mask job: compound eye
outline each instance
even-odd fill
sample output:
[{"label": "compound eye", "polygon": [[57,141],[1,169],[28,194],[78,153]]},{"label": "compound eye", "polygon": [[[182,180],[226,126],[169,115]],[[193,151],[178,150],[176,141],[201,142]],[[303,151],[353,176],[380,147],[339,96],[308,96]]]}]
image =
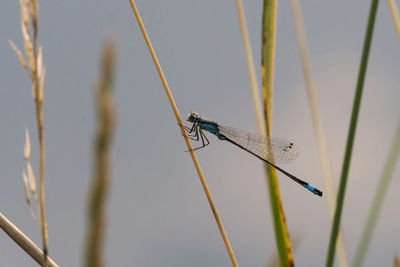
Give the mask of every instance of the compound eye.
[{"label": "compound eye", "polygon": [[187,121],[192,122],[193,122],[196,117],[197,119],[197,113],[193,112],[189,113],[189,114],[186,119]]}]

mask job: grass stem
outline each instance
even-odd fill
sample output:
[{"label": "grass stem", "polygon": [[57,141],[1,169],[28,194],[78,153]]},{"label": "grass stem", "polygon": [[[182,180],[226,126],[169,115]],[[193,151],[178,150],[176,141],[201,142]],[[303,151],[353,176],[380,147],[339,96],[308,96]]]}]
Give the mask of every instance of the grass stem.
[{"label": "grass stem", "polygon": [[110,40],[104,44],[102,55],[101,68],[99,78],[96,87],[97,123],[97,128],[94,139],[94,155],[93,176],[92,185],[90,189],[88,211],[88,220],[85,253],[85,266],[90,267],[100,267],[104,265],[103,258],[102,246],[104,238],[106,216],[105,205],[110,185],[111,173],[111,166],[110,160],[112,136],[115,128],[115,110],[112,97],[112,84],[114,75],[115,57],[114,45]]},{"label": "grass stem", "polygon": [[[28,237],[17,227],[10,221],[0,212],[0,228],[3,229],[6,234],[10,237],[30,256],[39,264],[42,265],[44,264],[44,254],[42,250]],[[47,266],[50,267],[59,267],[51,258],[47,257]]]},{"label": "grass stem", "polygon": [[392,16],[393,22],[398,36],[399,42],[400,40],[400,20],[397,5],[395,1],[396,0],[387,0],[387,3],[389,7]]},{"label": "grass stem", "polygon": [[262,111],[260,103],[259,90],[257,83],[257,79],[256,75],[254,62],[252,50],[247,27],[246,22],[245,14],[243,6],[242,0],[235,0],[239,21],[241,32],[245,53],[248,69],[253,99],[256,116],[257,124],[259,133],[262,135],[264,134],[264,123],[262,117]]},{"label": "grass stem", "polygon": [[155,65],[166,93],[169,100],[174,113],[188,149],[196,169],[210,206],[218,226],[219,230],[224,242],[233,266],[236,267],[238,266],[234,253],[230,244],[221,220],[219,216],[206,181],[199,164],[198,160],[188,137],[181,117],[163,72],[161,67],[146,31],[146,30],[135,3],[134,0],[129,0],[131,6],[136,18],[143,36]]},{"label": "grass stem", "polygon": [[[265,122],[265,132],[267,136],[271,135],[272,114],[273,94],[274,59],[275,55],[276,16],[277,12],[277,0],[264,0],[264,3],[262,19],[262,63],[261,68],[263,92],[263,106]],[[269,190],[270,202],[273,219],[275,235],[281,266],[294,266],[294,263],[291,244],[282,203],[277,176],[276,172],[274,168],[266,165],[267,181]]]},{"label": "grass stem", "polygon": [[360,65],[357,82],[353,105],[347,140],[340,181],[338,193],[335,213],[332,226],[326,262],[326,266],[329,267],[333,266],[335,252],[336,250],[336,243],[339,230],[347,182],[350,165],[353,146],[356,130],[358,116],[360,108],[363,89],[368,62],[370,47],[371,46],[375,21],[379,0],[371,0],[371,3],[366,32],[364,42]]},{"label": "grass stem", "polygon": [[[321,120],[313,81],[312,77],[311,64],[308,48],[306,34],[302,17],[299,0],[291,0],[291,6],[296,32],[299,50],[300,52],[303,72],[307,91],[309,104],[311,112],[314,129],[315,134],[319,151],[319,156],[323,173],[326,194],[331,217],[333,218],[335,209],[335,192],[331,169]],[[338,249],[338,259],[341,267],[347,267],[347,258],[341,231],[340,230],[337,243]]]}]

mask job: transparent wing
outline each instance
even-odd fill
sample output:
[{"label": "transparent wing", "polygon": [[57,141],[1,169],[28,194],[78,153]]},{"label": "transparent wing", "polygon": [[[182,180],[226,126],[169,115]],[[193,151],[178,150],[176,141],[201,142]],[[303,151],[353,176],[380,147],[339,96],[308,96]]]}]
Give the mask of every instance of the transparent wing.
[{"label": "transparent wing", "polygon": [[219,132],[221,133],[233,141],[244,147],[259,156],[269,161],[272,161],[276,163],[288,163],[296,159],[299,153],[298,149],[292,142],[282,139],[271,137],[262,136],[258,134],[253,133],[249,133],[232,128],[226,126],[218,125]]}]

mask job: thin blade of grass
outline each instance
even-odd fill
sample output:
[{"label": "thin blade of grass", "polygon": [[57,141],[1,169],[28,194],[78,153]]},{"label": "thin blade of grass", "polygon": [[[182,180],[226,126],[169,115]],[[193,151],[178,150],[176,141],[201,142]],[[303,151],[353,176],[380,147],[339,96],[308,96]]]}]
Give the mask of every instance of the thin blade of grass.
[{"label": "thin blade of grass", "polygon": [[21,65],[26,69],[27,68],[27,64],[24,57],[22,53],[17,47],[10,39],[9,42],[9,43],[11,47],[15,52],[17,55]]},{"label": "thin blade of grass", "polygon": [[[23,176],[24,188],[25,198],[30,211],[31,215],[34,220],[37,218],[33,210],[31,194],[29,183],[27,175],[24,170],[22,170]],[[35,194],[34,196],[32,192],[32,195],[36,201],[35,196]]]},{"label": "thin blade of grass", "polygon": [[31,151],[31,146],[30,141],[29,132],[27,128],[25,128],[25,141],[24,152],[24,156],[25,160],[29,160],[30,155]]},{"label": "thin blade of grass", "polygon": [[394,168],[395,168],[399,154],[400,148],[400,117],[399,119],[397,128],[389,150],[383,170],[377,187],[375,193],[369,212],[366,223],[363,230],[361,239],[360,239],[352,266],[356,267],[363,266],[364,259],[369,246],[376,223],[379,217],[379,214],[391,180]]},{"label": "thin blade of grass", "polygon": [[400,42],[400,20],[397,6],[395,0],[387,0],[387,3],[389,7],[393,21],[395,28]]},{"label": "thin blade of grass", "polygon": [[348,134],[340,181],[338,193],[335,213],[332,226],[329,245],[326,262],[326,266],[329,267],[333,266],[335,252],[336,250],[336,243],[339,230],[346,187],[351,158],[357,123],[360,107],[363,89],[368,62],[370,47],[371,45],[376,16],[379,0],[372,0],[368,20],[364,42],[359,71],[356,88]]},{"label": "thin blade of grass", "polygon": [[[273,83],[274,67],[275,45],[276,20],[277,8],[277,0],[264,0],[264,3],[262,19],[262,64],[261,69],[262,75],[263,97],[263,105],[265,121],[265,131],[267,136],[271,135],[272,112],[273,96]],[[267,181],[269,190],[270,202],[274,226],[275,237],[281,266],[294,266],[294,263],[291,244],[285,218],[282,201],[280,195],[279,186],[275,169],[265,164],[265,168],[267,175]]]},{"label": "thin blade of grass", "polygon": [[264,135],[264,123],[262,117],[262,111],[260,103],[259,90],[257,83],[257,79],[256,75],[254,62],[252,50],[247,27],[246,22],[245,14],[242,1],[240,0],[235,0],[237,8],[238,15],[239,21],[245,52],[249,75],[254,105],[255,110],[258,129],[260,135]]},{"label": "thin blade of grass", "polygon": [[395,254],[394,259],[394,265],[392,266],[396,267],[400,267],[400,259],[397,254],[396,256]]},{"label": "thin blade of grass", "polygon": [[[40,214],[40,225],[42,237],[43,255],[44,259],[43,262],[43,266],[46,266],[46,261],[48,253],[48,235],[47,222],[45,208],[45,194],[44,190],[45,185],[44,181],[45,161],[45,150],[44,127],[43,108],[42,110],[43,100],[43,88],[39,84],[44,82],[44,76],[41,83],[38,70],[39,63],[43,67],[41,51],[38,52],[38,33],[39,27],[38,16],[39,18],[38,9],[38,4],[37,0],[32,0],[28,1],[24,0],[20,0],[21,12],[21,27],[25,50],[26,56],[28,60],[28,68],[21,62],[25,69],[27,69],[30,75],[32,82],[32,91],[35,104],[37,128],[38,132],[39,150],[39,155],[40,159],[39,164],[39,196],[38,203]],[[29,30],[30,24],[32,27],[32,37],[31,39]]]},{"label": "thin blade of grass", "polygon": [[[4,230],[5,233],[9,236],[30,256],[39,264],[42,265],[44,264],[44,254],[42,250],[17,227],[10,221],[0,212],[0,228]],[[47,257],[47,267],[58,267],[58,265],[49,257]]]},{"label": "thin blade of grass", "polygon": [[236,259],[222,223],[208,187],[207,183],[201,169],[196,155],[191,144],[186,131],[181,117],[163,72],[154,50],[152,46],[146,30],[135,3],[134,0],[129,0],[130,4],[138,23],[143,36],[161,80],[166,94],[169,100],[174,113],[176,118],[183,137],[187,146],[202,185],[208,201],[212,211],[225,245],[229,256],[233,266],[236,267],[238,266]]},{"label": "thin blade of grass", "polygon": [[29,186],[31,191],[33,195],[36,195],[36,181],[33,169],[31,164],[30,161],[27,161],[27,169],[29,181]]},{"label": "thin blade of grass", "polygon": [[31,195],[29,185],[28,178],[24,170],[22,171],[23,173],[24,191],[26,200],[29,207],[31,210]]},{"label": "thin blade of grass", "polygon": [[86,266],[100,267],[103,266],[103,253],[102,249],[105,232],[104,228],[106,219],[106,199],[109,190],[111,177],[110,170],[111,165],[110,160],[112,135],[114,130],[115,112],[112,97],[112,84],[114,75],[115,57],[114,45],[110,40],[104,44],[102,55],[101,69],[96,88],[97,118],[97,128],[94,139],[94,154],[93,177],[90,193],[88,209],[88,217],[86,243],[84,260]]},{"label": "thin blade of grass", "polygon": [[[303,73],[307,91],[308,99],[312,117],[313,125],[319,151],[319,156],[323,173],[323,176],[325,184],[325,188],[331,217],[333,218],[335,209],[335,192],[331,169],[321,120],[313,81],[312,77],[311,62],[308,49],[306,34],[302,17],[299,0],[291,0],[291,5],[299,49],[301,57]],[[342,236],[342,230],[340,230],[337,243],[338,249],[338,255],[339,265],[342,267],[347,267],[347,260],[346,253]]]}]

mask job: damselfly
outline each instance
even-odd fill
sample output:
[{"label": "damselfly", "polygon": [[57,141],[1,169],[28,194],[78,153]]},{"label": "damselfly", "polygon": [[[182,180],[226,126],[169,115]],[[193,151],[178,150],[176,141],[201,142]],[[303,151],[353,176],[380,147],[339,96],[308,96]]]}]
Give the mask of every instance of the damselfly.
[{"label": "damselfly", "polygon": [[255,156],[265,162],[304,187],[316,195],[322,196],[322,192],[313,186],[280,168],[274,163],[287,163],[295,159],[298,154],[298,148],[291,142],[281,139],[244,132],[227,126],[220,125],[213,121],[203,119],[194,112],[188,114],[187,121],[193,124],[191,127],[185,127],[188,133],[188,137],[193,140],[198,141],[201,139],[202,145],[194,149],[195,150],[205,147],[210,143],[203,130],[207,131],[215,135],[218,139],[227,141]]}]

